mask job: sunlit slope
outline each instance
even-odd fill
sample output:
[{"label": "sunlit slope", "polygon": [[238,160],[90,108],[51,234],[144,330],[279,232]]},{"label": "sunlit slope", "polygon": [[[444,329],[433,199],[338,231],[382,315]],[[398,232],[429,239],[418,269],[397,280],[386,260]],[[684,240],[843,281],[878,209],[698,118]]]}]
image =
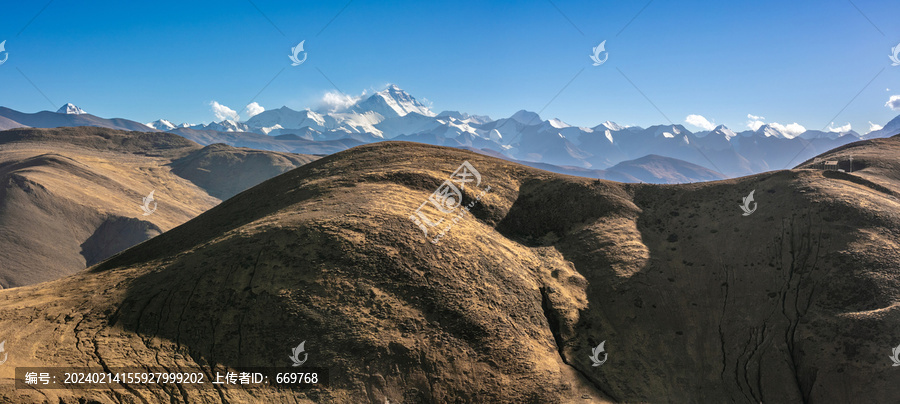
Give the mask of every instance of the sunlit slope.
[{"label": "sunlit slope", "polygon": [[[315,161],[249,189],[180,226],[135,247],[86,272],[49,283],[0,292],[0,323],[10,356],[0,375],[9,379],[15,366],[37,365],[142,366],[177,369],[209,364],[232,366],[287,366],[291,348],[305,340],[311,366],[330,368],[331,386],[300,393],[283,390],[185,390],[136,389],[132,391],[2,390],[12,400],[91,398],[100,402],[155,401],[441,402],[852,402],[890,402],[900,395],[888,355],[897,344],[900,256],[894,241],[900,228],[896,182],[880,179],[881,191],[814,170],[783,171],[712,183],[666,186],[626,184],[557,175],[460,150],[414,144],[389,142],[362,146]],[[436,243],[410,217],[467,160],[481,179],[467,184],[462,202],[472,213],[450,209],[447,217],[426,206],[427,218],[453,224]],[[588,356],[604,340],[608,360],[597,368]],[[744,217],[738,205],[754,190],[753,214]]]},{"label": "sunlit slope", "polygon": [[[219,145],[205,148],[172,134],[125,132],[99,128],[81,127],[53,129],[20,129],[0,132],[0,233],[0,287],[19,286],[54,279],[73,273],[182,223],[246,188],[309,161],[315,157],[248,150]],[[149,213],[142,209],[143,201],[152,191],[155,200],[147,205]],[[218,182],[208,177],[221,178]]]}]

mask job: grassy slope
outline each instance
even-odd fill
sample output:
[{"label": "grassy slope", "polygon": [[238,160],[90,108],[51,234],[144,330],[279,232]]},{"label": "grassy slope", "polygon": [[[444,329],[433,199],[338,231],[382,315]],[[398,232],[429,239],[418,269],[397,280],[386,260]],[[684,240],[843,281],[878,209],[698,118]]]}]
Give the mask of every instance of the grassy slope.
[{"label": "grassy slope", "polygon": [[[900,320],[900,262],[895,241],[900,230],[900,205],[894,195],[851,180],[812,170],[783,171],[712,183],[669,186],[623,184],[552,174],[459,150],[388,142],[360,147],[310,163],[244,192],[188,222],[85,272],[49,283],[0,292],[0,321],[11,356],[0,375],[8,381],[15,366],[76,364],[81,365],[187,367],[210,363],[231,366],[284,366],[291,347],[306,339],[310,366],[327,366],[332,372],[331,388],[293,394],[282,390],[238,390],[32,391],[4,389],[5,397],[16,400],[84,397],[112,403],[137,395],[151,401],[295,400],[301,402],[530,402],[582,402],[583,393],[596,400],[673,402],[846,401],[887,402],[900,394],[900,386],[892,382],[888,358]],[[464,159],[472,162],[492,189],[437,245],[429,243],[408,217]],[[604,339],[610,360],[600,368],[590,367],[590,349]],[[740,216],[740,199],[754,189],[759,208],[751,217]],[[869,179],[892,192],[900,191],[893,172]],[[879,158],[888,159],[900,149],[893,139]]]}]

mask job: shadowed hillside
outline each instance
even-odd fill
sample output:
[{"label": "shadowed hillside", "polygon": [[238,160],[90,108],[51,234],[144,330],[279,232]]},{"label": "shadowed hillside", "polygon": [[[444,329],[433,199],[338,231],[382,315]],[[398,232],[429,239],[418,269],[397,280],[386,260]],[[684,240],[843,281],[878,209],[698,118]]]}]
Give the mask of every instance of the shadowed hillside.
[{"label": "shadowed hillside", "polygon": [[[306,164],[241,193],[193,219],[81,273],[57,281],[0,292],[0,328],[4,329],[9,359],[0,376],[11,380],[14,366],[141,366],[186,369],[196,366],[287,366],[290,349],[305,340],[311,366],[329,368],[331,385],[304,391],[257,389],[16,390],[6,386],[0,393],[8,401],[191,402],[501,402],[505,403],[634,402],[893,402],[900,393],[888,356],[899,341],[900,258],[895,240],[900,230],[897,172],[873,150],[868,167],[845,178],[817,170],[780,171],[713,183],[670,185],[625,184],[554,174],[465,151],[418,144],[387,142],[362,146]],[[468,170],[461,203],[471,211],[442,213],[430,205],[415,213],[465,160],[480,174],[479,181]],[[592,367],[591,350],[604,340],[608,361]],[[745,217],[737,205],[755,189],[755,212]],[[889,139],[869,147],[898,148],[899,139]],[[437,228],[447,230],[435,244]],[[442,225],[429,228],[423,217]],[[881,188],[858,183],[860,178]]]},{"label": "shadowed hillside", "polygon": [[213,144],[191,153],[184,157],[174,160],[171,165],[173,173],[190,181],[208,191],[211,195],[223,200],[227,199],[248,188],[270,178],[317,159],[315,156],[290,154],[248,149],[239,149],[223,144]]},{"label": "shadowed hillside", "polygon": [[[231,196],[264,180],[313,160],[318,157],[283,153],[253,151],[219,144],[205,148],[174,134],[164,133],[125,132],[93,127],[51,129],[17,129],[0,132],[0,250],[0,287],[27,285],[71,274],[186,221]],[[156,201],[147,206],[156,210],[145,216],[141,202],[152,190]]]}]

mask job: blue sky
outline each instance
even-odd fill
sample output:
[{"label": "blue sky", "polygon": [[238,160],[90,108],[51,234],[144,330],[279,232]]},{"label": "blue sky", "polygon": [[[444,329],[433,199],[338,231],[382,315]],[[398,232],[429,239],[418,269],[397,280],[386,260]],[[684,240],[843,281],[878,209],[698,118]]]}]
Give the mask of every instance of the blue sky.
[{"label": "blue sky", "polygon": [[[893,67],[888,57],[900,40],[900,2],[877,0],[719,1],[627,1],[433,2],[360,0],[328,2],[235,0],[231,1],[83,2],[45,1],[6,3],[0,16],[0,41],[5,40],[9,58],[0,68],[0,105],[23,111],[52,110],[69,101],[98,116],[127,118],[145,122],[163,118],[176,122],[204,123],[216,119],[209,104],[214,100],[241,112],[251,100],[268,109],[317,107],[326,92],[340,90],[354,96],[395,83],[419,99],[431,101],[434,111],[457,110],[500,118],[524,108],[580,126],[593,126],[606,120],[641,126],[671,122],[682,123],[692,113],[736,130],[746,129],[749,113],[785,125],[797,122],[808,129],[823,129],[833,120],[865,134],[871,122],[882,125],[900,113],[884,106],[892,95],[900,95],[900,66]],[[308,60],[296,68],[290,65],[289,50],[304,39]],[[597,68],[591,65],[590,50],[605,39],[609,60]]]}]

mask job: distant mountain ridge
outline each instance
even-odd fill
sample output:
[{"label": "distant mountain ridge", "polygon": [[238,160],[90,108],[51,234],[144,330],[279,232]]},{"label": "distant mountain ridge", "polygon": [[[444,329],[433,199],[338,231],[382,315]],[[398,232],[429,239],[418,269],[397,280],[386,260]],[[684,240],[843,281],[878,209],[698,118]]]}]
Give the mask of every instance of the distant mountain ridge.
[{"label": "distant mountain ridge", "polygon": [[[150,132],[156,130],[141,123],[125,119],[105,119],[87,113],[71,104],[66,104],[57,112],[43,111],[31,114],[17,111],[4,107],[0,107],[0,117],[8,121],[7,125],[16,124],[21,127],[45,128],[91,126],[122,130]],[[12,126],[5,129],[13,129]]]},{"label": "distant mountain ridge", "polygon": [[573,126],[559,119],[544,119],[534,112],[521,110],[506,118],[496,119],[453,111],[435,114],[418,100],[395,85],[390,86],[339,111],[295,111],[287,107],[265,111],[241,123],[223,122],[206,125],[203,129],[250,132],[271,135],[295,134],[311,141],[335,140],[345,136],[365,143],[387,139],[412,141],[435,145],[458,145],[492,150],[510,160],[586,168],[590,170],[604,170],[620,163],[654,155],[682,160],[731,177],[790,167],[810,157],[842,145],[863,139],[889,136],[900,132],[900,116],[880,130],[864,136],[854,131],[843,132],[808,130],[799,134],[787,132],[776,125],[764,124],[756,129],[736,132],[722,125],[708,131],[692,132],[680,124],[657,125],[647,128],[623,126],[609,120],[592,128]]},{"label": "distant mountain ridge", "polygon": [[[10,122],[33,127],[79,126],[86,125],[132,130],[173,132],[203,145],[219,143],[277,151],[304,153],[334,153],[343,147],[386,140],[402,140],[430,144],[491,150],[510,160],[604,171],[618,164],[652,155],[681,160],[732,177],[791,167],[815,155],[858,140],[890,136],[900,132],[900,117],[894,119],[882,129],[863,136],[853,131],[842,132],[809,130],[799,134],[786,132],[784,128],[766,124],[755,129],[736,132],[722,125],[708,131],[692,132],[680,124],[657,125],[646,128],[623,126],[609,120],[592,128],[572,126],[558,119],[545,120],[535,112],[520,110],[508,118],[496,119],[454,111],[433,112],[424,104],[394,84],[342,108],[297,111],[287,107],[266,110],[244,121],[227,120],[198,125],[176,124],[162,118],[144,125],[128,120],[108,120],[88,114],[70,114],[82,110],[68,103],[65,115],[46,112],[26,114],[4,108],[0,110],[0,129],[10,127]],[[691,181],[700,180],[681,173],[667,178],[683,177]]]}]

